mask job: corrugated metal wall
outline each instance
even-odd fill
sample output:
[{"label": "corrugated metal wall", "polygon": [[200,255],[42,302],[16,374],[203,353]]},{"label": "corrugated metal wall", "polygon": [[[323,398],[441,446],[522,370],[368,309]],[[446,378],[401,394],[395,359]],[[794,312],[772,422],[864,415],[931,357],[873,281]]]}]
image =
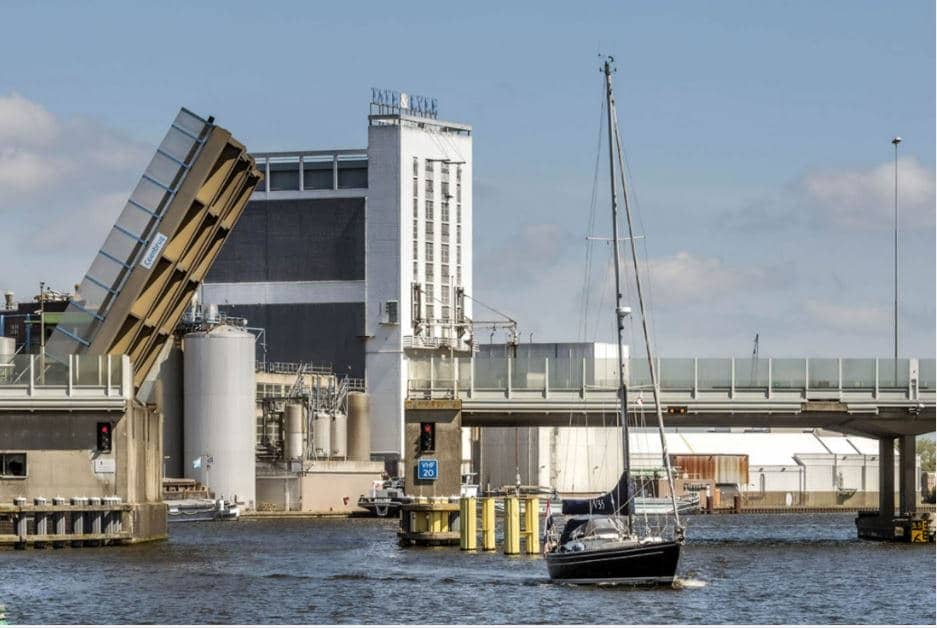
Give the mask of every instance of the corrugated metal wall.
[{"label": "corrugated metal wall", "polygon": [[685,475],[689,479],[710,479],[718,483],[737,484],[744,487],[749,481],[749,461],[747,455],[732,455],[680,454],[671,456],[671,462],[678,475]]},{"label": "corrugated metal wall", "polygon": [[328,303],[317,304],[224,305],[223,309],[227,315],[247,318],[250,326],[265,328],[266,360],[273,362],[330,362],[337,374],[363,378],[365,369],[364,326],[364,303]]},{"label": "corrugated metal wall", "polygon": [[208,274],[206,282],[322,281],[331,280],[363,280],[365,276],[365,198],[330,198],[326,199],[252,200],[249,204]]}]

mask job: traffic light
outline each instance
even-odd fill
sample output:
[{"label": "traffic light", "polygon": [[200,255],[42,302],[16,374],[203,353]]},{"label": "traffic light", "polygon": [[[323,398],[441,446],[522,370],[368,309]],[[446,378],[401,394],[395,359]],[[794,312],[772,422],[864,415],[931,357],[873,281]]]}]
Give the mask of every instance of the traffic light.
[{"label": "traffic light", "polygon": [[109,453],[112,449],[112,426],[110,422],[99,422],[97,425],[96,435],[97,433],[97,451]]},{"label": "traffic light", "polygon": [[429,422],[421,422],[420,425],[419,450],[422,452],[435,451],[435,423]]},{"label": "traffic light", "polygon": [[667,411],[669,414],[674,415],[674,414],[683,415],[687,414],[687,406],[668,406]]}]

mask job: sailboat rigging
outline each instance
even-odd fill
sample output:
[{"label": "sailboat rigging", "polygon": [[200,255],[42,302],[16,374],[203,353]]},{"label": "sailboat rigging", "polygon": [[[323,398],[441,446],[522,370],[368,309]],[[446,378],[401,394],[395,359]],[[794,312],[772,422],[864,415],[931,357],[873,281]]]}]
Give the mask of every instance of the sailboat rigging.
[{"label": "sailboat rigging", "polygon": [[[619,133],[612,81],[614,59],[608,56],[603,65],[606,93],[612,221],[612,236],[615,276],[619,407],[623,462],[623,473],[614,488],[597,499],[563,500],[563,515],[577,515],[568,519],[561,533],[549,524],[545,556],[551,580],[577,583],[673,583],[684,535],[677,504],[661,409],[655,360],[652,355],[638,262]],[[659,535],[639,534],[635,525],[635,489],[630,470],[630,445],[628,421],[628,393],[623,355],[624,322],[632,310],[622,304],[621,260],[620,255],[618,186],[615,179],[616,153],[621,190],[638,298],[664,466],[666,472],[674,523],[672,539],[666,539]]]}]

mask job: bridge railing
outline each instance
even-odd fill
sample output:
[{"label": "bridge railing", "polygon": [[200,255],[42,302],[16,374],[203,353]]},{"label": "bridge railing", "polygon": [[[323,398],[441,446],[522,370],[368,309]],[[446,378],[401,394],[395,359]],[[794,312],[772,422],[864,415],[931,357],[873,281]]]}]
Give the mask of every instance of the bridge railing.
[{"label": "bridge railing", "polygon": [[[837,358],[657,358],[656,367],[662,392],[683,392],[695,397],[702,393],[721,392],[733,396],[738,393],[756,393],[770,398],[775,393],[800,393],[803,397],[836,399],[848,393],[863,392],[875,397],[881,392],[900,393],[910,400],[917,399],[920,391],[937,391],[937,374],[934,359]],[[508,397],[525,393],[541,393],[545,398],[551,393],[594,393],[615,392],[619,386],[616,360],[604,358],[538,358],[486,355],[473,358],[452,358],[440,357],[410,358],[409,391],[413,397],[438,396],[470,397],[476,393],[502,392]],[[626,361],[626,380],[630,390],[650,390],[651,384],[647,359],[633,358]]]}]

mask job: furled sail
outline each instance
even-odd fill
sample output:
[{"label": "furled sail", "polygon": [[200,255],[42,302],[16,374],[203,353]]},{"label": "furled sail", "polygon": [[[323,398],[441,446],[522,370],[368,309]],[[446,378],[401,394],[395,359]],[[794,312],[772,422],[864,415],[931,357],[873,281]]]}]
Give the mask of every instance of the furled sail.
[{"label": "furled sail", "polygon": [[629,495],[634,495],[634,483],[628,481],[627,474],[623,473],[615,487],[603,495],[590,499],[564,499],[562,503],[562,513],[571,515],[590,514],[607,514],[612,515],[627,514],[626,508],[629,502]]}]

